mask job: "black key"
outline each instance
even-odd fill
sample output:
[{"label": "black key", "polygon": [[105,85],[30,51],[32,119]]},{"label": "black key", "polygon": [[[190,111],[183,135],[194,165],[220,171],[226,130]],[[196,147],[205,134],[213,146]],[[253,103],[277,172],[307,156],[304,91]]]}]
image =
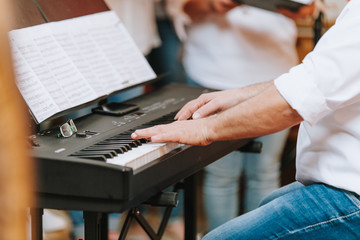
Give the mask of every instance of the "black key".
[{"label": "black key", "polygon": [[[76,157],[84,159],[89,159],[101,161],[106,162],[106,157],[105,157],[102,155],[77,155]],[[71,156],[73,156],[72,154]]]},{"label": "black key", "polygon": [[107,140],[103,141],[103,143],[114,144],[128,144],[133,147],[136,147],[142,145],[141,141],[135,140]]},{"label": "black key", "polygon": [[76,156],[80,156],[78,155],[84,156],[89,155],[87,156],[96,155],[102,155],[106,157],[107,158],[114,158],[112,157],[117,156],[117,153],[114,151],[87,151],[84,150],[77,152],[71,155]]},{"label": "black key", "polygon": [[92,151],[96,151],[103,150],[110,151],[112,150],[119,154],[125,153],[123,149],[113,145],[101,145],[103,146],[99,145],[101,146],[92,146],[84,149],[82,150],[89,151],[87,150]]},{"label": "black key", "polygon": [[131,136],[129,135],[117,135],[115,136],[114,136],[106,140],[132,140]]},{"label": "black key", "polygon": [[92,146],[106,146],[115,145],[121,147],[125,152],[132,149],[131,145],[127,144],[119,143],[101,142],[98,143]]},{"label": "black key", "polygon": [[147,139],[143,138],[138,140],[142,143],[146,143],[149,142]]}]

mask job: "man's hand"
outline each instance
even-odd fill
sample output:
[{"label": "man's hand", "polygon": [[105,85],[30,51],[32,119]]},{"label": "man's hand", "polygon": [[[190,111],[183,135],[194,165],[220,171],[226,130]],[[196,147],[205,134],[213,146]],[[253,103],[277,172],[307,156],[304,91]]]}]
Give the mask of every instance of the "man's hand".
[{"label": "man's hand", "polygon": [[197,119],[207,117],[213,115],[217,113],[225,110],[239,103],[244,100],[239,89],[232,89],[234,90],[229,90],[213,92],[200,95],[198,98],[191,101],[184,105],[184,107],[175,115],[175,120],[185,120],[190,118]]},{"label": "man's hand", "polygon": [[210,129],[212,129],[208,127],[211,121],[205,121],[205,119],[198,120],[176,121],[172,123],[164,125],[159,125],[152,127],[144,129],[137,130],[130,136],[134,139],[139,139],[144,138],[149,139],[154,142],[174,142],[191,145],[207,145],[213,142],[209,139],[210,133]]},{"label": "man's hand", "polygon": [[[201,118],[193,120],[176,121],[170,124],[157,126],[145,129],[137,130],[130,136],[135,139],[145,138],[155,142],[176,142],[191,145],[207,145],[215,141],[222,141],[245,138],[251,138],[270,134],[279,131],[297,124],[303,120],[301,116],[293,109],[279,93],[272,81],[271,82],[255,85],[241,89],[217,92],[203,95],[204,100],[198,100],[200,104],[194,107],[190,103],[181,110],[179,118],[187,119],[187,116],[191,116],[192,112],[196,109],[200,110],[202,106],[209,105],[209,109],[203,112]],[[217,111],[222,111],[215,115],[204,117],[206,115],[210,115]],[[233,96],[227,96],[231,91]],[[215,100],[218,104],[214,103]],[[246,98],[241,96],[247,96]]]},{"label": "man's hand", "polygon": [[185,120],[190,118],[197,119],[207,117],[223,111],[228,109],[258,94],[262,91],[267,87],[273,83],[270,81],[258,84],[257,84],[243,88],[227,90],[214,92],[203,94],[198,98],[187,103],[175,116],[175,120]]},{"label": "man's hand", "polygon": [[[155,142],[176,142],[191,145],[209,145],[212,141],[210,136],[214,136],[212,129],[214,123],[212,115],[223,111],[236,105],[250,97],[254,94],[254,90],[234,89],[229,90],[217,91],[200,95],[198,98],[191,101],[184,105],[184,106],[176,115],[174,119],[176,120],[187,120],[187,121],[176,121],[170,124],[156,126],[144,129],[137,130],[130,136],[135,139],[145,138]],[[256,87],[255,86],[248,89],[257,89],[255,93],[264,87]],[[192,118],[195,120],[188,120],[186,119]]]}]

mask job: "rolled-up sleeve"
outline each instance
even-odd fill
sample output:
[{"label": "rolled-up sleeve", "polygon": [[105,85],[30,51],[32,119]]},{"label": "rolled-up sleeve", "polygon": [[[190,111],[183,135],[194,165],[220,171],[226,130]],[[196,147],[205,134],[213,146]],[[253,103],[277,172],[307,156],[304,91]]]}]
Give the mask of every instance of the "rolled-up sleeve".
[{"label": "rolled-up sleeve", "polygon": [[291,107],[299,113],[305,121],[308,121],[311,125],[327,114],[331,110],[327,107],[325,98],[322,93],[320,89],[317,87],[312,78],[313,78],[312,74],[306,71],[304,66],[302,64],[292,69],[291,69],[289,73],[284,74],[275,80],[275,85],[282,96],[284,97]]},{"label": "rolled-up sleeve", "polygon": [[294,109],[303,117],[303,119],[313,125],[318,121],[329,113],[335,110],[360,101],[360,5],[360,1],[351,1],[339,17],[336,23],[321,39],[314,50],[306,56],[303,62],[286,73],[275,79],[274,83],[279,92],[291,106]]}]

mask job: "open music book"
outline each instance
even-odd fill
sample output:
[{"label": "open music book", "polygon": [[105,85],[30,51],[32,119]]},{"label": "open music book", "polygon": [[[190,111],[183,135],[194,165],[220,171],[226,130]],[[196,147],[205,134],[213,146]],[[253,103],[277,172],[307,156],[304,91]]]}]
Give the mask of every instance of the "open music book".
[{"label": "open music book", "polygon": [[248,5],[276,12],[278,8],[283,7],[281,8],[286,8],[293,11],[297,11],[300,7],[311,4],[314,0],[232,0],[239,3]]},{"label": "open music book", "polygon": [[21,29],[10,31],[9,36],[13,56],[17,85],[31,112],[36,122],[40,123],[65,110],[90,102],[126,88],[154,79],[156,75],[115,13],[110,11],[85,16],[57,22],[52,22]]}]

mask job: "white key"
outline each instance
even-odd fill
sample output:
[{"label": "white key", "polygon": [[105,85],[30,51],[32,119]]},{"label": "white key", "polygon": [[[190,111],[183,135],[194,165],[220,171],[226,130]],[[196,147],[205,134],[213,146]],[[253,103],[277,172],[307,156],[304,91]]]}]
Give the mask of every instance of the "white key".
[{"label": "white key", "polygon": [[134,170],[160,157],[181,146],[181,144],[175,143],[159,143],[149,142],[135,148],[133,148],[127,152],[120,154],[113,158],[107,159],[107,163],[124,166],[130,167],[134,169]]}]

